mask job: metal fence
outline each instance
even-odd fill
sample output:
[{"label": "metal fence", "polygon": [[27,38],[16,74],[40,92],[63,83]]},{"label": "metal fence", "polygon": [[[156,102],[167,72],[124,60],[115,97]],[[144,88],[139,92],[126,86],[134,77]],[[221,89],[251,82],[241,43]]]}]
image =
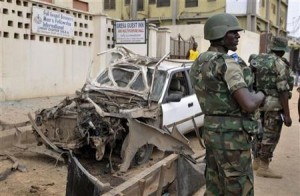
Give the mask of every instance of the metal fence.
[{"label": "metal fence", "polygon": [[170,58],[173,59],[185,59],[188,51],[192,46],[193,42],[194,44],[194,38],[192,37],[191,36],[188,40],[184,40],[181,36],[182,35],[178,34],[178,37],[174,38],[171,37],[170,46]]}]

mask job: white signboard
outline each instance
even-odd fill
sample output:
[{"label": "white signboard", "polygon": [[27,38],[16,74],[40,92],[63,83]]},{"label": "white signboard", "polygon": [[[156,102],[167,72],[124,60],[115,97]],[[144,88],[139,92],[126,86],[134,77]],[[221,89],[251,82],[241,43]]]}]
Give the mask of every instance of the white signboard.
[{"label": "white signboard", "polygon": [[146,42],[146,21],[142,20],[144,21],[117,21],[116,20],[114,30],[115,28],[115,38],[116,44],[145,44]]},{"label": "white signboard", "polygon": [[246,14],[247,12],[247,0],[226,0],[226,13],[235,14]]},{"label": "white signboard", "polygon": [[71,15],[59,12],[41,8],[37,7],[33,7],[32,10],[32,33],[40,34],[59,37],[72,38],[74,37],[74,17]]}]

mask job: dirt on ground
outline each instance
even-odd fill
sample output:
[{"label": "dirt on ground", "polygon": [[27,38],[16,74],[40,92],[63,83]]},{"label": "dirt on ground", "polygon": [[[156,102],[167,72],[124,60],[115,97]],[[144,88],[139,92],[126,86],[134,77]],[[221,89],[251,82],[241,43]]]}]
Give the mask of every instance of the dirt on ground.
[{"label": "dirt on ground", "polygon": [[[67,165],[47,156],[42,155],[31,152],[25,151],[19,148],[14,147],[9,149],[0,150],[0,172],[4,172],[8,168],[12,166],[12,162],[3,155],[8,152],[16,157],[20,163],[26,166],[27,172],[22,172],[17,170],[12,172],[5,180],[0,180],[0,196],[10,196],[53,195],[65,195],[66,191],[67,171]],[[300,181],[300,123],[298,122],[297,105],[298,94],[294,88],[292,100],[290,102],[290,107],[293,124],[290,128],[284,126],[280,141],[275,151],[273,160],[270,167],[283,175],[283,179],[273,179],[263,178],[255,176],[255,195],[260,196],[267,196],[282,195],[295,196],[300,195],[299,183]],[[0,102],[0,120],[9,123],[15,123],[28,120],[27,114],[35,111],[41,108],[51,107],[59,103],[65,97],[47,97],[49,98],[26,99],[18,101],[14,101]],[[189,134],[188,137],[191,143],[192,148],[197,152],[203,150],[200,146],[195,134]],[[93,161],[87,161],[91,166],[95,175],[101,173],[97,168],[97,162]],[[155,163],[161,156],[158,151],[156,158],[150,161],[148,166]],[[202,187],[194,196],[203,195],[206,187]],[[141,171],[148,165],[146,165],[139,170]],[[36,144],[30,144],[34,146]]]},{"label": "dirt on ground", "polygon": [[[26,166],[26,172],[15,170],[3,180],[0,179],[0,196],[9,195],[15,196],[24,195],[66,195],[67,171],[67,164],[45,155],[38,154],[18,147],[11,147],[11,148],[0,150],[0,173],[5,171],[13,165],[11,161],[5,155],[8,153],[15,156],[19,163]],[[30,99],[26,99],[18,101],[14,101],[0,102],[0,121],[7,123],[16,123],[23,122],[28,120],[28,113],[34,114],[35,111],[39,109],[52,107],[64,99],[64,95],[57,97],[53,97]],[[104,158],[101,162],[96,161],[92,156],[77,156],[77,157],[85,168],[94,176],[104,183],[108,182],[113,187],[117,186],[133,176],[143,171],[147,168],[153,165],[164,158],[164,154],[155,148],[152,157],[147,163],[140,166],[136,166],[123,176],[118,178],[116,175],[111,175],[108,159]],[[199,151],[203,150],[200,145],[194,133],[190,133],[188,136],[191,140],[191,146]],[[38,145],[35,143],[26,144],[22,143],[21,147],[27,147],[30,149],[34,149]],[[14,132],[16,130],[12,129],[10,130]]]}]

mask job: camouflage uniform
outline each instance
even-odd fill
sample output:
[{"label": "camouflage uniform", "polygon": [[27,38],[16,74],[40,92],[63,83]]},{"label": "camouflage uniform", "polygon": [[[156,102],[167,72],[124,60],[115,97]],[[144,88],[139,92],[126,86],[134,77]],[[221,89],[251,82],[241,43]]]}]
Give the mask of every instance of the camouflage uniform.
[{"label": "camouflage uniform", "polygon": [[[283,122],[281,115],[282,115],[282,107],[279,98],[279,94],[285,91],[291,91],[293,87],[293,78],[291,74],[291,70],[281,57],[277,56],[272,52],[266,54],[260,54],[255,57],[255,59],[251,61],[256,63],[256,69],[255,76],[256,80],[255,85],[257,89],[265,92],[266,96],[265,102],[264,106],[260,108],[263,125],[263,133],[261,141],[256,142],[254,148],[257,151],[253,153],[255,157],[259,157],[260,160],[269,163],[273,157],[273,153],[280,138]],[[281,38],[274,37],[273,41],[273,45],[278,45],[283,44]],[[284,48],[287,46],[281,46]]]},{"label": "camouflage uniform", "polygon": [[245,63],[241,64],[235,62],[235,60],[226,54],[212,51],[217,51],[214,47],[210,47],[208,51],[201,54],[199,58],[195,62],[191,68],[190,77],[202,109],[205,114],[203,132],[203,136],[206,146],[206,195],[253,195],[253,172],[251,166],[251,135],[256,133],[257,125],[253,115],[249,115],[242,111],[240,107],[231,94],[241,88],[249,88],[253,82],[253,78],[250,70]]}]

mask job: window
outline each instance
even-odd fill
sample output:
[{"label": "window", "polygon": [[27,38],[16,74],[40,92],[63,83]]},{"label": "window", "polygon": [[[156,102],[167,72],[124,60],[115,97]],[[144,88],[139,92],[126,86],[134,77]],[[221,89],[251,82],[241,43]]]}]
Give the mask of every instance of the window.
[{"label": "window", "polygon": [[40,0],[48,3],[52,3],[52,0]]},{"label": "window", "polygon": [[89,3],[77,0],[73,0],[73,8],[76,9],[83,11],[89,12],[87,11],[89,11],[88,4]]},{"label": "window", "polygon": [[130,87],[132,89],[138,91],[143,91],[145,88],[144,80],[143,79],[143,75],[140,73],[136,79]]},{"label": "window", "polygon": [[115,9],[116,5],[115,7],[115,0],[104,0],[104,8],[105,10],[110,9]]},{"label": "window", "polygon": [[170,0],[157,0],[157,7],[169,7],[170,5]]},{"label": "window", "polygon": [[198,0],[185,0],[185,5],[186,9],[188,7],[198,7]]},{"label": "window", "polygon": [[125,0],[125,5],[129,5],[130,4],[130,0]]},{"label": "window", "polygon": [[265,0],[261,0],[261,6],[264,7],[265,7]]},{"label": "window", "polygon": [[188,91],[188,86],[185,72],[183,70],[182,72],[178,72],[173,75],[169,85],[168,91],[168,95],[173,94],[177,94],[182,96],[183,97],[187,96],[189,94]]},{"label": "window", "polygon": [[138,0],[137,3],[137,11],[143,11],[144,9],[144,0]]},{"label": "window", "polygon": [[149,4],[155,4],[156,2],[156,0],[149,0]]},{"label": "window", "polygon": [[273,14],[276,14],[276,6],[273,2],[272,5],[271,4]]}]

